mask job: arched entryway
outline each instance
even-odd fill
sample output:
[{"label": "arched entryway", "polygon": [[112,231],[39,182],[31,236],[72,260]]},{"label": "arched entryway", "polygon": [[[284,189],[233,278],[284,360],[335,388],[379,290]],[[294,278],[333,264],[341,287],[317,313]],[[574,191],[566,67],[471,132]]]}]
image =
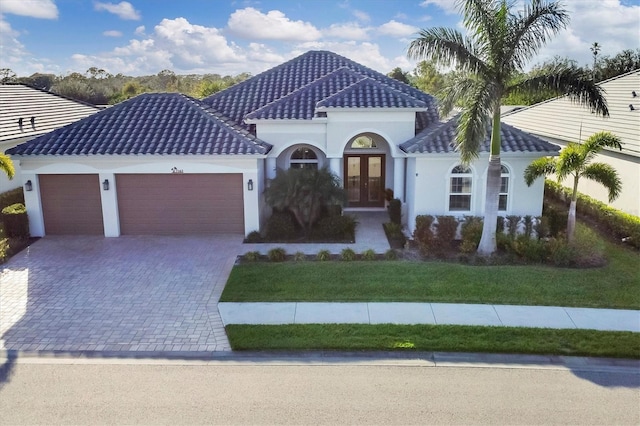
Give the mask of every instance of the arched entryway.
[{"label": "arched entryway", "polygon": [[362,133],[352,138],[347,144],[344,151],[344,183],[347,194],[347,206],[356,208],[369,207],[384,207],[385,199],[386,165],[388,153],[388,144],[381,136],[371,133]]}]

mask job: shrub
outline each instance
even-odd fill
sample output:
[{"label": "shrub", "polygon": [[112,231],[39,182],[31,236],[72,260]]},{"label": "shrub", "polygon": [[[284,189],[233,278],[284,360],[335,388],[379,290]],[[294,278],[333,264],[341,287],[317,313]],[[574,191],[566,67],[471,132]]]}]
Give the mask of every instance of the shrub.
[{"label": "shrub", "polygon": [[0,262],[2,262],[6,260],[6,259],[9,255],[9,251],[10,247],[9,240],[8,238],[1,238],[0,241]]},{"label": "shrub", "polygon": [[270,240],[288,240],[292,238],[296,235],[296,231],[294,221],[289,212],[274,211],[270,218],[268,219],[266,227],[266,237]]},{"label": "shrub", "polygon": [[367,249],[361,254],[362,260],[369,261],[376,260],[376,253],[371,249]]},{"label": "shrub", "polygon": [[518,232],[518,225],[520,221],[520,216],[514,215],[510,215],[508,216],[507,217],[507,232],[509,236],[513,239],[515,239]]},{"label": "shrub", "polygon": [[334,240],[344,240],[353,241],[355,237],[355,230],[357,223],[354,216],[346,215],[342,216],[328,216],[321,219],[315,226],[312,231],[312,236],[317,239]]},{"label": "shrub", "polygon": [[259,260],[261,256],[261,255],[259,251],[251,251],[244,254],[244,260],[250,262],[255,262]]},{"label": "shrub", "polygon": [[352,261],[356,259],[356,253],[350,248],[346,248],[341,251],[341,259],[344,261]]},{"label": "shrub", "polygon": [[388,211],[391,223],[401,225],[401,211],[402,205],[400,199],[393,199],[389,201]]},{"label": "shrub", "polygon": [[343,209],[342,205],[338,204],[332,204],[324,207],[322,214],[323,217],[332,216],[342,216],[343,210]]},{"label": "shrub", "polygon": [[1,210],[8,206],[15,204],[25,204],[23,188],[21,187],[15,189],[1,193],[0,196],[0,210]]},{"label": "shrub", "polygon": [[269,250],[267,255],[270,261],[275,262],[282,262],[285,260],[286,256],[286,251],[284,248],[278,247],[270,250]]},{"label": "shrub", "polygon": [[247,236],[245,240],[248,243],[258,243],[262,241],[262,237],[259,231],[251,231]]},{"label": "shrub", "polygon": [[463,253],[472,253],[476,251],[481,238],[483,225],[483,219],[480,217],[470,216],[466,216],[461,226],[461,233],[462,241],[460,249]]},{"label": "shrub", "polygon": [[437,223],[435,226],[437,231],[436,238],[436,247],[438,252],[443,252],[451,249],[456,236],[458,222],[456,218],[452,216],[437,216]]},{"label": "shrub", "polygon": [[567,224],[568,214],[566,210],[560,211],[558,208],[548,204],[543,205],[543,217],[547,217],[548,228],[548,232],[551,237],[557,237],[561,233],[566,231]]},{"label": "shrub", "polygon": [[394,193],[393,189],[389,188],[386,188],[385,191],[385,199],[388,203],[389,202],[394,198]]},{"label": "shrub", "polygon": [[29,238],[29,225],[27,213],[24,204],[17,203],[8,206],[2,209],[2,219],[4,226],[5,235],[10,238]]},{"label": "shrub", "polygon": [[534,226],[535,232],[536,230],[537,238],[539,239],[547,237],[549,234],[549,229],[548,220],[546,217],[540,216],[541,217],[537,217],[537,220],[535,225]]},{"label": "shrub", "polygon": [[396,260],[398,259],[398,255],[395,249],[390,249],[385,252],[384,257],[387,260]]},{"label": "shrub", "polygon": [[505,218],[501,216],[498,216],[497,219],[496,228],[496,232],[499,234],[504,233],[505,225]]},{"label": "shrub", "polygon": [[297,251],[293,256],[294,261],[299,262],[306,261],[306,256],[303,252]]},{"label": "shrub", "polygon": [[432,252],[435,241],[435,237],[432,228],[434,217],[429,215],[418,215],[416,218],[416,227],[414,231],[414,238],[422,255],[425,256]]},{"label": "shrub", "polygon": [[317,253],[316,258],[319,261],[327,261],[331,259],[331,255],[329,251],[329,250],[324,249],[322,250],[321,250]]},{"label": "shrub", "polygon": [[531,215],[527,215],[523,217],[524,229],[524,234],[527,238],[531,238],[533,234],[533,219]]}]

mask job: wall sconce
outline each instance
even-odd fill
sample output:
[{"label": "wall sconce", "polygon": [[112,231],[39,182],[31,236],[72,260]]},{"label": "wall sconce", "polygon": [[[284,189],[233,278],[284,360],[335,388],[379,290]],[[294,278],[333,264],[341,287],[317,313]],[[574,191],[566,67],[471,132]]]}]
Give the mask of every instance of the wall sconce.
[{"label": "wall sconce", "polygon": [[32,185],[32,181],[31,180],[27,180],[24,186],[26,191],[32,191],[33,187]]},{"label": "wall sconce", "polygon": [[253,191],[253,180],[251,179],[249,179],[247,183],[247,187],[248,191]]},{"label": "wall sconce", "polygon": [[106,191],[110,190],[109,189],[109,181],[110,180],[106,179],[102,182],[103,189]]}]

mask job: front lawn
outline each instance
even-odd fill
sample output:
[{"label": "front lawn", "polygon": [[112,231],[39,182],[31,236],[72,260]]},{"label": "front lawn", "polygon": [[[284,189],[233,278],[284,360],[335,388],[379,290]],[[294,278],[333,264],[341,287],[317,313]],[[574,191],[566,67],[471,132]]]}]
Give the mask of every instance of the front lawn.
[{"label": "front lawn", "polygon": [[540,266],[472,266],[446,262],[374,261],[358,261],[259,263],[247,263],[234,266],[221,299],[225,302],[281,302],[287,301],[378,302],[439,302],[559,306],[640,309],[640,253],[607,243],[608,266],[586,270]]},{"label": "front lawn", "polygon": [[352,351],[428,351],[453,352],[519,353],[552,355],[640,358],[640,333],[624,332],[608,332],[588,330],[555,330],[551,329],[439,325],[414,325],[313,324],[309,325],[228,325],[226,329],[233,350],[329,350]]}]

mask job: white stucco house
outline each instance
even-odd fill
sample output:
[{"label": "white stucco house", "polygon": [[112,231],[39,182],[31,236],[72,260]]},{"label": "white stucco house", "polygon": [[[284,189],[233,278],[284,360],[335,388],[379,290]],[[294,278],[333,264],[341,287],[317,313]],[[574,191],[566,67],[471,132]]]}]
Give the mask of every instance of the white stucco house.
[{"label": "white stucco house", "polygon": [[[4,152],[8,149],[98,112],[100,108],[46,91],[37,89],[21,84],[0,84],[0,152]],[[20,165],[15,165],[16,173],[15,178],[10,181],[4,173],[0,173],[0,193],[22,186],[21,170]]]},{"label": "white stucco house", "polygon": [[[620,175],[623,184],[621,194],[611,205],[615,208],[640,217],[640,69],[598,83],[604,91],[609,110],[609,117],[596,116],[588,109],[573,103],[565,97],[553,99],[522,109],[505,114],[501,120],[506,123],[523,130],[562,147],[566,146],[569,142],[581,142],[597,132],[610,131],[622,140],[622,151],[606,149],[596,157],[595,161],[607,163],[614,167]],[[608,204],[608,193],[605,187],[594,181],[582,179],[579,184],[579,191]],[[565,182],[566,187],[571,183]]]},{"label": "white stucco house", "polygon": [[[479,159],[468,167],[462,167],[452,144],[456,122],[440,122],[434,97],[329,51],[311,51],[201,101],[179,94],[143,94],[8,151],[21,165],[32,235],[90,233],[114,237],[125,234],[246,233],[262,228],[270,212],[264,201],[264,189],[278,168],[329,167],[342,181],[348,195],[347,209],[384,209],[385,188],[390,188],[403,203],[410,231],[414,227],[416,214],[482,215],[488,157],[486,140]],[[500,203],[503,214],[541,215],[544,182],[526,188],[522,175],[524,168],[537,157],[556,154],[558,147],[505,124],[502,129],[503,188]]]}]

